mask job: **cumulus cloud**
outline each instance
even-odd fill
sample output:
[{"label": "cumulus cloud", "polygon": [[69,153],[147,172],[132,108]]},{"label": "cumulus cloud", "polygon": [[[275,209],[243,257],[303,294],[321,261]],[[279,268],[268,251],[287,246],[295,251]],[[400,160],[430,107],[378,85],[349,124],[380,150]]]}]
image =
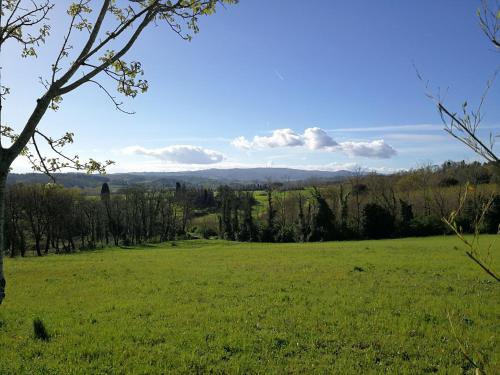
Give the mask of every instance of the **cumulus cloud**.
[{"label": "cumulus cloud", "polygon": [[248,140],[244,137],[237,137],[230,143],[234,146],[238,148],[247,150],[255,148],[258,149],[284,147],[292,147],[305,146],[313,150],[323,149],[337,145],[337,143],[322,129],[316,127],[312,128],[307,128],[302,135],[288,128],[274,130],[270,136],[255,136],[252,141]]},{"label": "cumulus cloud", "polygon": [[139,146],[128,147],[123,151],[127,154],[143,155],[153,157],[169,163],[186,164],[215,164],[224,160],[224,156],[219,152],[192,145],[176,145],[155,149],[149,149]]},{"label": "cumulus cloud", "polygon": [[304,142],[307,147],[312,150],[316,150],[327,149],[331,147],[338,145],[323,129],[316,127],[311,128],[307,128],[304,132],[303,136]]},{"label": "cumulus cloud", "polygon": [[396,154],[396,150],[383,140],[377,140],[366,142],[358,142],[350,141],[338,143],[322,129],[317,127],[306,128],[303,134],[298,133],[288,128],[274,130],[270,136],[255,136],[253,140],[249,140],[244,137],[237,137],[231,143],[234,147],[245,150],[270,148],[285,147],[296,147],[301,146],[306,147],[311,150],[336,151],[342,151],[352,157],[383,158],[390,158]]},{"label": "cumulus cloud", "polygon": [[286,128],[287,129],[278,129],[274,130],[271,136],[255,136],[253,142],[250,143],[255,147],[260,148],[264,148],[289,147],[302,146],[304,143],[302,136],[290,129]]},{"label": "cumulus cloud", "polygon": [[349,156],[354,157],[358,156],[372,158],[379,158],[386,159],[391,157],[395,155],[396,151],[393,147],[388,144],[383,140],[375,140],[370,142],[342,142],[339,146],[340,149],[348,154]]}]

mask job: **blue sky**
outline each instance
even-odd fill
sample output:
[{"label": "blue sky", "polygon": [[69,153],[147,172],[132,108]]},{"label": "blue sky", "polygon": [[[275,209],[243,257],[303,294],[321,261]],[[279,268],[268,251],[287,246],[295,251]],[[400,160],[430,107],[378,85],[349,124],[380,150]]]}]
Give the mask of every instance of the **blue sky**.
[{"label": "blue sky", "polygon": [[[150,87],[149,91],[133,100],[124,100],[125,108],[137,112],[132,117],[116,111],[103,93],[91,85],[65,97],[60,110],[46,115],[41,124],[43,130],[56,137],[68,130],[75,132],[75,144],[68,149],[71,154],[116,161],[110,172],[135,171],[169,171],[190,169],[271,166],[331,170],[361,167],[385,172],[448,160],[476,160],[474,154],[445,133],[434,105],[425,95],[425,88],[417,78],[414,64],[429,82],[433,92],[441,91],[450,107],[458,109],[464,99],[476,104],[499,62],[498,55],[479,29],[476,13],[479,0],[367,1],[241,0],[239,5],[221,9],[213,16],[201,20],[201,32],[190,42],[183,41],[164,26],[152,27],[142,37],[128,58],[142,61]],[[36,59],[20,61],[14,48],[8,46],[2,53],[3,81],[13,89],[4,107],[3,121],[16,128],[22,126],[42,89],[37,77],[47,76],[62,36],[58,31],[68,20],[63,16],[65,1],[58,2],[53,17],[54,29],[47,45]],[[486,98],[484,130],[498,133],[500,121],[500,91],[497,83]],[[29,171],[27,162],[18,159],[13,167],[16,172]]]}]

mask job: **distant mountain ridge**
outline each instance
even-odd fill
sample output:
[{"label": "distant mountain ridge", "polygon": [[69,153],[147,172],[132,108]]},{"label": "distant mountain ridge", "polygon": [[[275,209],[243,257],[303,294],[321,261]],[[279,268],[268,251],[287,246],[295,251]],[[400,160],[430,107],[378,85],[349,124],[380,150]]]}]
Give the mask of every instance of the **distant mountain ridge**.
[{"label": "distant mountain ridge", "polygon": [[[93,188],[101,185],[105,182],[114,186],[123,186],[139,184],[144,184],[174,186],[176,182],[198,185],[211,184],[211,185],[237,183],[244,184],[274,182],[295,182],[311,180],[336,181],[352,176],[352,172],[344,170],[336,171],[305,170],[289,168],[247,168],[215,169],[173,172],[148,172],[116,173],[104,175],[89,175],[82,173],[59,173],[55,174],[56,181],[60,184],[67,187]],[[29,173],[23,174],[11,173],[8,177],[8,184],[23,183],[46,183],[51,180],[45,175],[40,173]]]}]

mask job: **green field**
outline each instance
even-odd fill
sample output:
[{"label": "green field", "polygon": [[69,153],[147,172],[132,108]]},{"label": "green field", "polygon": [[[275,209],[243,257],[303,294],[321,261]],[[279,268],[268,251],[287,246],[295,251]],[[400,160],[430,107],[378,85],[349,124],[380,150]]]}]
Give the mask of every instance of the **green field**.
[{"label": "green field", "polygon": [[[500,373],[499,342],[500,321],[499,286],[464,256],[462,246],[455,237],[435,238],[352,242],[296,244],[245,244],[220,241],[190,241],[133,249],[115,249],[39,258],[7,259],[8,295],[0,310],[0,373],[4,374],[197,373],[338,373],[342,374],[389,373],[473,373],[459,350],[447,318],[447,310],[451,312],[458,335],[474,358],[485,362],[490,373]],[[37,317],[42,319],[51,336],[49,342],[33,338],[33,319]],[[500,263],[498,243],[494,249],[496,266]]]}]

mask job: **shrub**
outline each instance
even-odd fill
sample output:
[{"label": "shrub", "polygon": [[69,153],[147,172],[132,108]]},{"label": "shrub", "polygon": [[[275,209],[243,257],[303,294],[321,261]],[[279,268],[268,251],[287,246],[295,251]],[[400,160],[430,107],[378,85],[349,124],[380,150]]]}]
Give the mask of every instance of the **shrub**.
[{"label": "shrub", "polygon": [[437,235],[442,234],[446,232],[444,224],[439,218],[432,216],[418,216],[413,219],[410,224],[411,232],[412,236],[426,236]]},{"label": "shrub", "polygon": [[278,231],[276,235],[276,241],[284,243],[295,242],[295,226],[293,225],[286,225],[288,226],[281,227]]},{"label": "shrub", "polygon": [[382,238],[392,237],[394,233],[394,223],[395,219],[391,213],[385,208],[375,203],[370,203],[365,206],[363,210],[363,232],[365,236],[369,238],[373,238],[377,239]]}]

